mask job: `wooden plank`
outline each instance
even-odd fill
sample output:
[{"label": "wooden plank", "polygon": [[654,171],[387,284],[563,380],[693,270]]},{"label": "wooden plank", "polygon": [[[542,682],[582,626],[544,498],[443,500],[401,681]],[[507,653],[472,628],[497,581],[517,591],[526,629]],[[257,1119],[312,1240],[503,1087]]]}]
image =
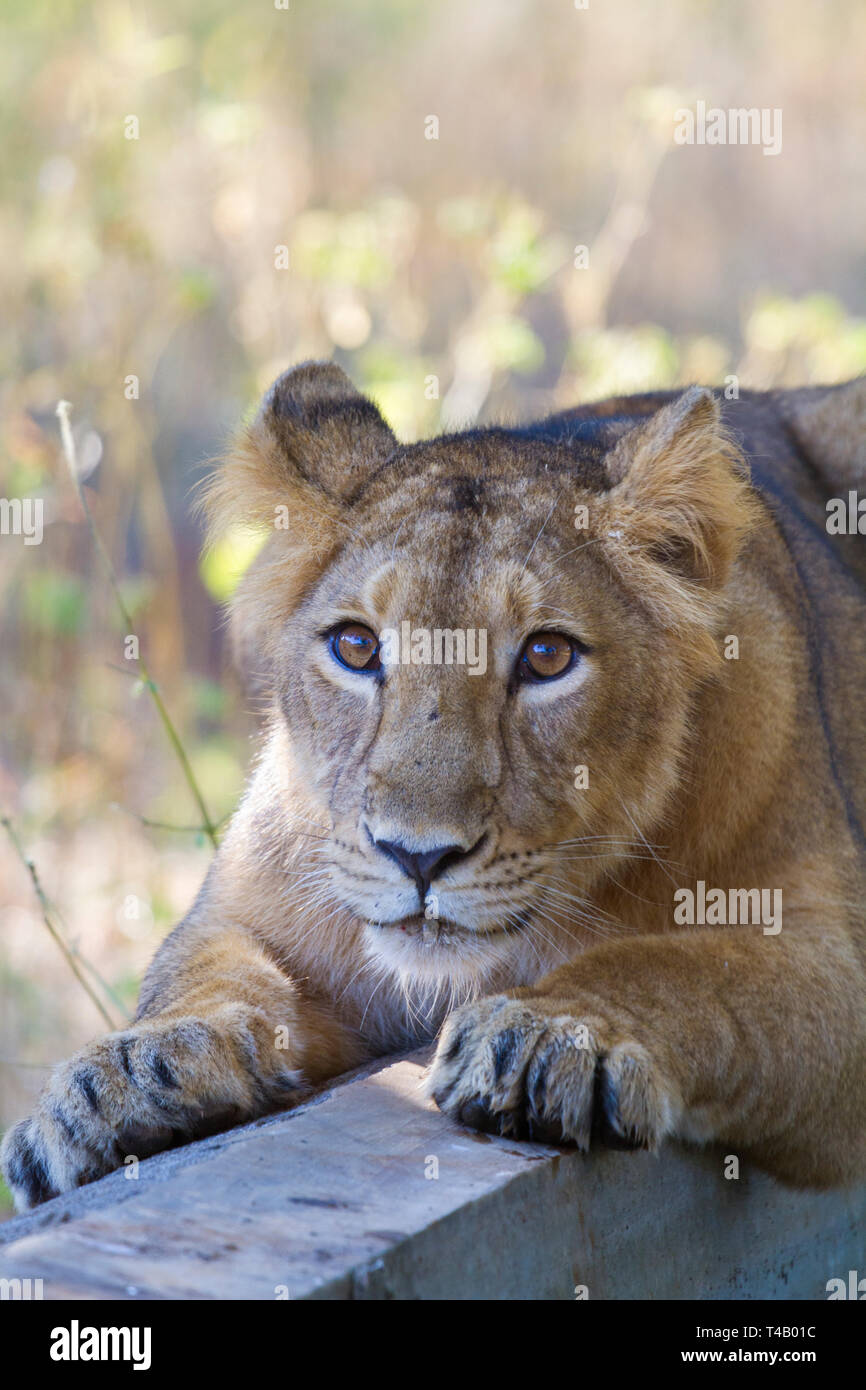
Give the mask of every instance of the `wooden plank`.
[{"label": "wooden plank", "polygon": [[44,1298],[349,1299],[421,1298],[572,1299],[579,1285],[593,1298],[825,1298],[827,1280],[865,1266],[862,1232],[866,1223],[866,1190],[843,1194],[792,1194],[742,1164],[740,1180],[725,1180],[723,1154],[668,1147],[661,1157],[606,1152],[586,1158],[550,1147],[490,1138],[453,1126],[420,1094],[423,1053],[364,1072],[289,1113],[142,1162],[137,1181],[120,1172],[0,1228],[0,1278],[43,1279]]}]

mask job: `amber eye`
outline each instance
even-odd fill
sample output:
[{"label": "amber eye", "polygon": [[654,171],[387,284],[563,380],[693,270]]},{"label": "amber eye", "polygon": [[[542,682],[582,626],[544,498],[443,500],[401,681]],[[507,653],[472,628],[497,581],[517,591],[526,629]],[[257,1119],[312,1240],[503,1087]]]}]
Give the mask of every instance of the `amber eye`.
[{"label": "amber eye", "polygon": [[368,674],[373,674],[381,669],[378,638],[372,630],[364,625],[356,623],[343,623],[329,633],[329,642],[331,653],[339,664],[352,671]]},{"label": "amber eye", "polygon": [[542,631],[533,634],[527,639],[518,663],[518,673],[522,679],[537,682],[554,679],[565,674],[574,663],[578,652],[578,645],[570,638],[554,631]]}]

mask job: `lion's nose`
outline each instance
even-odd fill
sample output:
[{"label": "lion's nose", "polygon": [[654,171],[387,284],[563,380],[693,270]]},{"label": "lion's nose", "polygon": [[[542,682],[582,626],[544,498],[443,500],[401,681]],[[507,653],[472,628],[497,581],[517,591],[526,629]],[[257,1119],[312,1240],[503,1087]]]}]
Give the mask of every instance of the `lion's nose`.
[{"label": "lion's nose", "polygon": [[393,860],[407,875],[415,880],[419,893],[423,899],[433,879],[443,872],[446,868],[469,855],[477,848],[480,841],[467,850],[456,844],[445,845],[421,852],[410,851],[403,843],[374,839],[373,843],[376,848]]}]

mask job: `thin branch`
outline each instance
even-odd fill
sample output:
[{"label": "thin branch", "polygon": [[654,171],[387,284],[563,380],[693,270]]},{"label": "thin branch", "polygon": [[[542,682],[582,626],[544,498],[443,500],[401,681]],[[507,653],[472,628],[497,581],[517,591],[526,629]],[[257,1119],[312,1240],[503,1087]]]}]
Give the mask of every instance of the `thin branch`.
[{"label": "thin branch", "polygon": [[[150,820],[150,816],[142,816],[137,810],[133,810],[127,806],[121,806],[119,801],[111,802],[110,810],[122,810],[126,816],[132,816],[132,820],[138,820],[139,826],[145,826],[151,830],[170,830],[179,835],[207,835],[207,826],[172,826],[168,820]],[[215,821],[214,830],[220,831],[227,820],[231,820],[232,814],[231,810],[227,810],[220,820]]]},{"label": "thin branch", "polygon": [[135,636],[139,654],[136,659],[143,684],[149,689],[164,729],[182,768],[187,784],[201,815],[203,830],[216,850],[219,846],[216,829],[211,820],[185,750],[156,685],[150,676],[144,658],[140,654],[141,646],[123,596],[112,562],[99,534],[85,494],[78,470],[73,436],[69,419],[71,404],[61,399],[56,408],[65,458],[95,545],[101,559],[126,630],[127,635]]},{"label": "thin branch", "polygon": [[29,874],[42,911],[43,920],[50,934],[63,954],[73,972],[110,1029],[114,1031],[116,1026],[99,998],[80,970],[73,951],[51,920],[52,906],[43,889],[34,864],[27,856],[8,817],[4,815],[0,817],[0,823],[5,829],[19,857]]},{"label": "thin branch", "polygon": [[0,1057],[0,1066],[16,1067],[32,1069],[52,1070],[56,1063],[39,1063],[15,1060],[10,1058]]}]

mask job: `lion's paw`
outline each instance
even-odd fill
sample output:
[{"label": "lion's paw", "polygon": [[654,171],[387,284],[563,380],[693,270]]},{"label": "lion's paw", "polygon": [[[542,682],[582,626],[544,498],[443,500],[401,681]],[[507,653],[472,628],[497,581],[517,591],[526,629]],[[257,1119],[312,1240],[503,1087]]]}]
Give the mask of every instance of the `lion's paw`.
[{"label": "lion's paw", "polygon": [[592,1011],[582,1012],[578,1004],[566,1011],[542,998],[516,999],[497,995],[459,1008],[445,1022],[429,1075],[428,1090],[438,1105],[452,1119],[477,1129],[513,1138],[573,1144],[586,1151],[594,1141],[615,1148],[655,1150],[672,1128],[677,1105],[671,1087],[665,1083],[644,1046]]},{"label": "lion's paw", "polygon": [[72,1189],[95,1180],[130,1161],[300,1100],[307,1090],[300,1071],[291,1067],[291,1053],[275,1050],[273,1024],[259,1011],[232,1004],[214,1012],[209,1021],[192,1017],[174,1021],[143,1023],[95,1042],[53,1072],[31,1116],[8,1131],[0,1148],[0,1166],[20,1211]]}]

